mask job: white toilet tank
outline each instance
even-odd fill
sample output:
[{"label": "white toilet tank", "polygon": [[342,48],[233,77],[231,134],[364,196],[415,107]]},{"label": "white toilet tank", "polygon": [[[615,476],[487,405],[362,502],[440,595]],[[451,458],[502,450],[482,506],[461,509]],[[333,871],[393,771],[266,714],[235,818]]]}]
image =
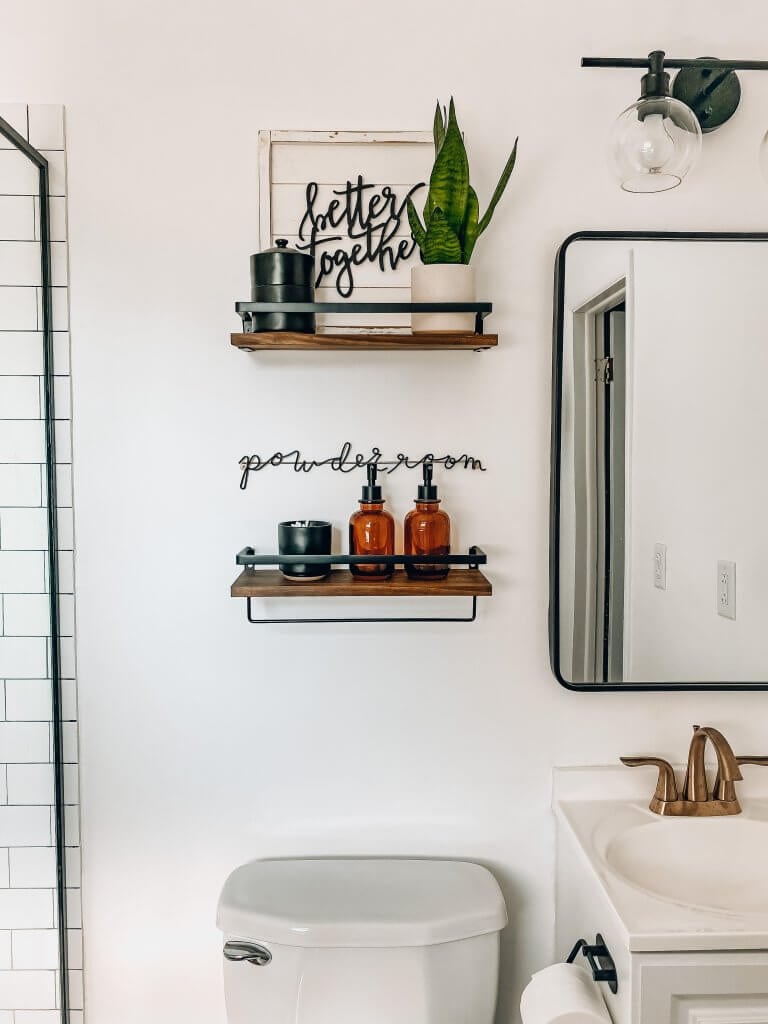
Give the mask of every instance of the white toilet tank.
[{"label": "white toilet tank", "polygon": [[236,869],[227,879],[219,901],[218,924],[224,935],[224,982],[228,1024],[492,1024],[497,994],[499,933],[508,921],[499,885],[489,871],[473,863],[454,861],[379,859],[302,859],[251,862]]}]

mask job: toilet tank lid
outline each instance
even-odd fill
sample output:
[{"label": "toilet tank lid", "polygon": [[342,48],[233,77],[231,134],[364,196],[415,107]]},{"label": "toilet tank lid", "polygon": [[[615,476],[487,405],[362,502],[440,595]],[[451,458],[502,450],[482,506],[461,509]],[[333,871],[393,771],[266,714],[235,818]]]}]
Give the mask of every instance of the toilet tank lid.
[{"label": "toilet tank lid", "polygon": [[441,860],[371,859],[294,859],[250,862],[236,869],[227,879],[219,900],[217,924],[226,935],[301,947],[387,947],[424,946],[500,931],[507,923],[506,906],[497,881],[487,869],[472,862]]}]

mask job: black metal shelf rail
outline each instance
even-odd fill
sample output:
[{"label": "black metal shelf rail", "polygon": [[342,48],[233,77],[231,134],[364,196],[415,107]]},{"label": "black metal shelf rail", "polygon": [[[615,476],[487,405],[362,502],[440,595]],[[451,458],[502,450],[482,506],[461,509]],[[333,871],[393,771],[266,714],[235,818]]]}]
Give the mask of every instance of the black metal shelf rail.
[{"label": "black metal shelf rail", "polygon": [[270,302],[241,301],[236,303],[236,311],[242,320],[245,333],[253,333],[251,313],[279,313],[375,314],[452,313],[475,313],[475,334],[483,335],[483,319],[492,313],[492,302],[426,303],[406,303],[392,302],[372,303],[350,302]]},{"label": "black metal shelf rail", "polygon": [[[236,563],[257,572],[256,566],[270,566],[294,564],[352,565],[373,563],[394,567],[425,562],[425,556],[413,556],[397,554],[389,556],[371,555],[257,555],[252,547],[246,547],[236,554]],[[253,614],[253,597],[246,597],[247,621],[252,624],[326,624],[349,623],[473,623],[477,616],[477,595],[472,595],[470,615],[464,616],[359,617],[314,617],[268,618],[258,617]],[[441,555],[429,555],[429,563],[436,564],[466,566],[470,569],[477,569],[479,565],[487,563],[487,555],[479,546],[471,546],[467,554]],[[302,584],[297,581],[297,594]]]},{"label": "black metal shelf rail", "polygon": [[480,565],[487,564],[487,555],[479,546],[471,546],[467,554],[431,555],[406,555],[402,554],[386,555],[300,554],[296,555],[264,554],[256,554],[253,547],[245,547],[236,554],[236,564],[248,567],[300,564],[343,565],[368,564],[374,563],[390,567],[421,564],[428,560],[430,564],[465,566],[471,569],[477,569]]},{"label": "black metal shelf rail", "polygon": [[56,851],[56,899],[58,934],[58,978],[60,1017],[63,1024],[68,1024],[70,1004],[68,967],[64,791],[59,594],[55,428],[52,287],[50,232],[49,168],[47,159],[0,116],[0,134],[37,168],[40,218],[40,241],[43,355],[43,389],[45,424],[47,503],[47,574],[50,632],[50,663],[54,785],[54,843]]}]

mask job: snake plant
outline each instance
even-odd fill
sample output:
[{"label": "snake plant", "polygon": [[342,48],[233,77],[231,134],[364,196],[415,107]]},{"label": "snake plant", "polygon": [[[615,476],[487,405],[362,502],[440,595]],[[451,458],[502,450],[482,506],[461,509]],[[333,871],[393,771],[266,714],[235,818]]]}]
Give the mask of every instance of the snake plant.
[{"label": "snake plant", "polygon": [[419,248],[422,262],[426,264],[468,264],[479,236],[485,231],[504,192],[515,164],[517,149],[517,139],[485,212],[480,217],[478,196],[469,181],[469,164],[463,137],[457,122],[453,97],[447,113],[438,102],[434,118],[433,131],[435,156],[422,222],[410,197],[407,203],[408,220],[413,237]]}]

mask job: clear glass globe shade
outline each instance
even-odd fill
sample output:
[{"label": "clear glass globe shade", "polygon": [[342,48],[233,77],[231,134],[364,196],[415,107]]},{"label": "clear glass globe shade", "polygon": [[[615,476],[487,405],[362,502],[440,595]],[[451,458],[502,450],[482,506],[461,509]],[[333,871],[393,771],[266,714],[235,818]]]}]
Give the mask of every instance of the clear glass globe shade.
[{"label": "clear glass globe shade", "polygon": [[688,106],[671,97],[648,97],[638,101],[622,113],[615,123],[611,138],[611,152],[617,176],[623,190],[635,193],[647,193],[663,191],[677,186],[694,165],[701,150],[702,134],[698,119]]},{"label": "clear glass globe shade", "polygon": [[758,153],[759,168],[764,179],[768,182],[768,132],[766,132],[761,141]]}]

